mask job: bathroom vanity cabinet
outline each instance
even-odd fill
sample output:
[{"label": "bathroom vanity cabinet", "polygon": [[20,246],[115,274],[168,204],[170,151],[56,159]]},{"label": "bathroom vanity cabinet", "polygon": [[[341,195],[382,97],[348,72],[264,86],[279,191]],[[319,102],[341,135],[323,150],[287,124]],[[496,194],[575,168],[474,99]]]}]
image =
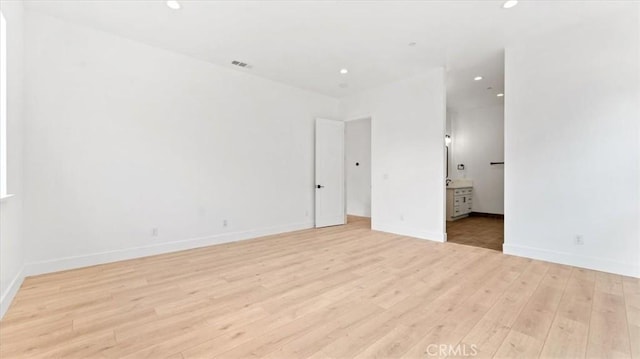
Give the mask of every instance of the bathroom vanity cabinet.
[{"label": "bathroom vanity cabinet", "polygon": [[463,218],[468,217],[472,210],[473,187],[457,187],[455,188],[447,188],[446,205],[446,217],[447,221],[452,221]]}]

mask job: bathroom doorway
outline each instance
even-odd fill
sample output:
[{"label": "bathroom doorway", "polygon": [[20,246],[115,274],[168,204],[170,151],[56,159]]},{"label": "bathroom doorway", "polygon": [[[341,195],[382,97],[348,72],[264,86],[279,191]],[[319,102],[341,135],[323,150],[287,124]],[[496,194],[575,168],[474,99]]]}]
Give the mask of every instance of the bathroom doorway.
[{"label": "bathroom doorway", "polygon": [[508,94],[504,94],[504,67],[503,54],[497,54],[494,60],[463,73],[455,73],[447,78],[447,110],[445,131],[446,175],[445,197],[446,207],[446,238],[449,242],[502,251],[504,240],[504,100]]}]

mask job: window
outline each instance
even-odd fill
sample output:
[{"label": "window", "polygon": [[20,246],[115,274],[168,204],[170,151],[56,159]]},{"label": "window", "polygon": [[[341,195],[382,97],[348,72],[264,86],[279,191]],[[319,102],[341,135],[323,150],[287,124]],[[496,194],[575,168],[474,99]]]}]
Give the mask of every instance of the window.
[{"label": "window", "polygon": [[0,11],[0,198],[8,197],[7,184],[7,108],[7,35],[6,37],[7,30],[6,21],[4,16]]}]

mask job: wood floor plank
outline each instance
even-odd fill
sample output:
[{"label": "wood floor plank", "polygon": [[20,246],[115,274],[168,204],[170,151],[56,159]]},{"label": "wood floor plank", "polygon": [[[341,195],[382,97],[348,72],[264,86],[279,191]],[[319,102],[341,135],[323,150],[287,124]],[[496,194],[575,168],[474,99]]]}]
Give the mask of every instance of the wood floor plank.
[{"label": "wood floor plank", "polygon": [[548,270],[549,264],[542,262],[532,261],[524,272],[507,290],[504,294],[462,340],[462,345],[476,348],[482,357],[489,357],[493,356],[509,333],[513,324]]},{"label": "wood floor plank", "polygon": [[[523,265],[526,261],[516,257],[509,257],[506,261],[502,262],[501,267],[496,273],[479,282],[476,291],[463,302],[450,310],[441,320],[435,321],[437,324],[404,356],[415,358],[428,356],[434,349],[433,345],[449,345],[455,348],[461,340],[488,311],[493,305],[504,293],[507,288],[522,274]],[[472,348],[464,348],[460,345],[460,349],[466,349],[469,354]]]},{"label": "wood floor plank", "polygon": [[625,298],[625,302],[631,347],[632,357],[640,359],[640,333],[640,279],[628,277],[623,277],[623,290]]},{"label": "wood floor plank", "polygon": [[494,218],[478,216],[472,216],[454,221],[447,221],[447,237],[450,242],[496,250],[501,252],[504,240],[504,219],[500,218]]},{"label": "wood floor plank", "polygon": [[557,310],[571,272],[571,267],[552,264],[545,276],[529,299],[526,305],[518,316],[507,336],[496,353],[496,357],[536,357],[540,355],[552,323],[556,315]]},{"label": "wood floor plank", "polygon": [[[478,271],[458,280],[439,281],[435,287],[425,286],[434,289],[417,295],[399,303],[395,309],[403,310],[403,313],[396,318],[397,324],[396,328],[375,342],[364,351],[358,354],[359,357],[397,357],[402,356],[419,342],[430,329],[452,310],[459,303],[474,291],[468,288],[478,286],[479,273],[491,272],[497,265],[495,261],[486,260],[491,257],[495,258],[491,253],[485,252],[486,257],[482,256],[474,259],[469,258],[465,261],[459,261],[460,265],[477,267]],[[458,272],[454,266],[451,270],[454,275]],[[417,299],[419,305],[414,307]],[[405,310],[408,306],[412,310]]]},{"label": "wood floor plank", "polygon": [[[504,255],[497,251],[451,243],[440,243],[373,231],[367,219],[350,218],[349,225],[300,231],[27,278],[0,325],[0,358],[242,358],[253,357],[282,358],[422,358],[434,356],[427,351],[431,344],[451,346],[447,356],[456,357],[477,349],[476,357],[640,357],[640,282],[636,279]],[[499,227],[482,229],[485,236],[498,231]]]},{"label": "wood floor plank", "polygon": [[595,290],[595,272],[574,268],[568,281],[561,300],[555,317],[550,329],[541,354],[542,357],[566,357],[577,358],[585,356],[590,322],[594,290]]},{"label": "wood floor plank", "polygon": [[631,338],[629,334],[629,328],[627,322],[626,308],[621,279],[621,277],[605,273],[597,273],[596,280],[590,325],[586,356],[588,358],[599,358],[612,357],[631,358]]}]

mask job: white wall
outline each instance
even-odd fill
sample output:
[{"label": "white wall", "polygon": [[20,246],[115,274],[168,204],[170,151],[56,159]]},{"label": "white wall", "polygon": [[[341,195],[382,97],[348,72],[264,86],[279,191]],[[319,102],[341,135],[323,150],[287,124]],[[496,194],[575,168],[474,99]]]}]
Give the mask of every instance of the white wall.
[{"label": "white wall", "polygon": [[[450,149],[450,178],[467,178],[473,180],[473,212],[497,214],[504,214],[504,165],[490,165],[490,162],[503,162],[504,156],[504,109],[503,105],[458,110],[451,116],[452,138]],[[465,164],[465,170],[457,170],[457,164]]]},{"label": "white wall", "polygon": [[[340,106],[336,100],[125,39],[34,13],[27,17],[27,130],[25,178],[28,191],[25,208],[28,219],[28,273],[38,273],[205,245],[310,227],[313,223],[314,149],[314,117],[335,117]],[[153,228],[158,228],[158,236],[152,236]]]},{"label": "white wall", "polygon": [[359,119],[346,122],[345,131],[346,182],[347,198],[347,214],[367,217],[371,217],[371,119]]},{"label": "white wall", "polygon": [[[628,11],[621,16],[570,28],[547,37],[521,42],[518,47],[507,49],[506,56],[505,152],[506,156],[505,190],[505,253],[525,256],[628,275],[640,276],[640,248],[640,72],[639,3],[626,3]],[[583,235],[584,245],[575,245],[576,235]]]},{"label": "white wall", "polygon": [[7,115],[8,145],[7,149],[8,173],[8,192],[15,195],[0,202],[0,318],[4,315],[23,280],[24,250],[22,210],[24,197],[22,176],[23,166],[23,69],[23,53],[24,49],[23,32],[23,9],[22,2],[12,2],[2,1],[0,5],[0,9],[5,16],[7,28]]},{"label": "white wall", "polygon": [[345,98],[343,102],[346,118],[372,118],[372,229],[440,241],[444,241],[444,159],[444,138],[446,109],[445,98],[444,71],[439,68],[419,76],[385,85]]}]

